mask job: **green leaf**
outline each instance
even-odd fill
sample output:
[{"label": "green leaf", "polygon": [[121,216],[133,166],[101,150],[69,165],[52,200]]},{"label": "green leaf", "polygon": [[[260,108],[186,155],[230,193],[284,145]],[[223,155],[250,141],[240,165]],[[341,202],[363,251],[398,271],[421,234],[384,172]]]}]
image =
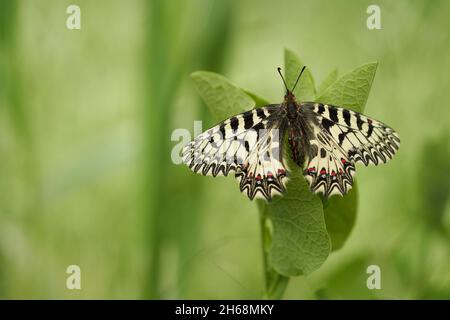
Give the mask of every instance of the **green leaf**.
[{"label": "green leaf", "polygon": [[241,89],[236,86],[223,76],[216,73],[205,71],[198,71],[191,74],[191,77],[200,95],[216,120],[220,121],[231,116],[251,109],[255,107],[255,101]]},{"label": "green leaf", "polygon": [[256,105],[256,107],[259,107],[270,104],[268,101],[253,93],[245,89],[242,89],[245,93],[253,99]]},{"label": "green leaf", "polygon": [[[275,200],[267,205],[267,213],[273,224],[273,231],[272,246],[270,252],[270,262],[274,269],[279,273],[286,276],[291,276],[306,275],[312,272],[321,266],[327,258],[331,248],[330,239],[327,232],[320,198],[309,191],[309,187],[301,171],[302,170],[291,170],[291,175],[286,187],[287,189],[284,195],[279,200]],[[289,168],[294,168],[295,164],[288,158]]]},{"label": "green leaf", "polygon": [[356,220],[357,211],[358,195],[357,186],[355,182],[351,191],[344,197],[335,196],[324,202],[324,215],[328,233],[331,239],[332,247],[332,251],[336,251],[342,247],[350,234]]},{"label": "green leaf", "polygon": [[338,76],[338,72],[337,67],[330,72],[318,87],[316,95],[319,96],[332,84],[337,80]]},{"label": "green leaf", "polygon": [[[299,57],[292,51],[288,49],[285,49],[284,62],[285,60],[285,76],[288,88],[292,90],[293,84],[294,85],[299,73],[304,65],[301,61]],[[312,101],[316,95],[315,86],[313,77],[309,68],[307,67],[304,72],[299,82],[294,91],[294,93],[299,101]]]},{"label": "green leaf", "polygon": [[348,73],[339,79],[330,86],[321,94],[315,100],[325,104],[331,104],[353,110],[358,112],[362,112],[368,97],[378,64],[377,62],[373,62],[361,66]]},{"label": "green leaf", "polygon": [[[306,275],[320,267],[329,255],[331,244],[327,232],[320,198],[310,192],[309,187],[303,176],[301,168],[294,164],[289,155],[285,157],[289,168],[290,178],[286,186],[286,193],[279,199],[267,204],[266,213],[272,222],[273,226],[272,246],[270,252],[270,263],[277,272],[286,276]],[[286,80],[289,86],[293,85],[303,65],[298,57],[291,51],[285,49],[285,64]],[[306,99],[313,100],[315,91],[313,79],[309,69],[306,69],[295,91],[296,96]]]}]

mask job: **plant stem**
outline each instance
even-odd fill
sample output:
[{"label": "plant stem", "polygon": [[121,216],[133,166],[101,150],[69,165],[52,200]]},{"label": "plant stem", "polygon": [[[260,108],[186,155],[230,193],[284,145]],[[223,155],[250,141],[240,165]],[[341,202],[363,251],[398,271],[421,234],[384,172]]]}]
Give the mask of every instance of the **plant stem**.
[{"label": "plant stem", "polygon": [[274,270],[270,264],[269,255],[272,240],[272,236],[271,231],[268,227],[268,220],[269,218],[266,213],[266,205],[263,201],[258,201],[259,216],[260,220],[261,244],[263,261],[264,283],[265,281],[263,299],[281,299],[286,289],[290,277],[288,277],[281,275]]},{"label": "plant stem", "polygon": [[270,274],[268,268],[268,262],[269,264],[268,258],[267,251],[266,249],[268,240],[266,234],[266,222],[265,205],[258,202],[259,211],[259,215],[261,240],[261,245],[263,262],[264,282],[265,293],[267,293],[268,285],[269,287],[270,278]]}]

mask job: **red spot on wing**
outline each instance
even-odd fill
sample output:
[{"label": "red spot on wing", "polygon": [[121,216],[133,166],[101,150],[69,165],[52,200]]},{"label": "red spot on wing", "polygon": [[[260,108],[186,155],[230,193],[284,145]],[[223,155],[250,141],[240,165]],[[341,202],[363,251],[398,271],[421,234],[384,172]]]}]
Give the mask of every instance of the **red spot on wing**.
[{"label": "red spot on wing", "polygon": [[320,173],[321,175],[326,174],[326,170],[325,169],[321,169]]},{"label": "red spot on wing", "polygon": [[341,161],[344,166],[347,162],[346,159],[342,158],[341,157]]}]

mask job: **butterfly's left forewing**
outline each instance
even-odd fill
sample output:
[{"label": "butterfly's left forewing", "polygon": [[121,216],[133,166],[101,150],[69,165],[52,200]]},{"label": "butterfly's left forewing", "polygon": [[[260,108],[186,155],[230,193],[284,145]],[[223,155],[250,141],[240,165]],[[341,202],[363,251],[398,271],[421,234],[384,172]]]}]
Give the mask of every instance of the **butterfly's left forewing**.
[{"label": "butterfly's left forewing", "polygon": [[282,136],[279,132],[281,124],[276,114],[279,109],[279,105],[270,105],[254,109],[232,117],[207,130],[198,136],[184,148],[182,153],[183,161],[192,171],[206,175],[227,175],[233,170],[240,183],[240,192],[245,192],[250,199],[257,197],[263,197],[270,200],[274,194],[284,191],[283,180],[286,174],[280,154],[280,140]]}]

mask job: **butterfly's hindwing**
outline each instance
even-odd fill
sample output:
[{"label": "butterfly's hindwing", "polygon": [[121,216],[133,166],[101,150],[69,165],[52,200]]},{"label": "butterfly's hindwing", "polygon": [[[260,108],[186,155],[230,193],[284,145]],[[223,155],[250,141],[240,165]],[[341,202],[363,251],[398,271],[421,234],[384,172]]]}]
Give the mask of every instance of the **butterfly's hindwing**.
[{"label": "butterfly's hindwing", "polygon": [[275,194],[284,191],[284,186],[282,181],[286,174],[281,158],[279,126],[275,112],[280,110],[279,105],[269,105],[261,108],[254,109],[232,117],[207,130],[198,136],[184,148],[182,153],[183,161],[192,171],[206,175],[227,175],[231,171],[235,171],[240,184],[240,191],[246,193],[250,199],[261,196],[269,200]]},{"label": "butterfly's hindwing", "polygon": [[377,165],[381,162],[385,163],[390,160],[399,148],[400,140],[397,134],[393,129],[381,122],[356,112],[342,108],[318,103],[304,103],[303,106],[310,109],[314,112],[319,123],[348,154],[349,158],[356,162],[360,162],[366,165],[373,164]]},{"label": "butterfly's hindwing", "polygon": [[317,125],[313,125],[314,138],[310,142],[310,155],[303,173],[310,185],[311,191],[317,193],[321,193],[326,197],[336,194],[343,195],[347,193],[351,188],[353,183],[353,177],[355,170],[354,161],[350,159],[344,149],[338,145],[326,130]]},{"label": "butterfly's hindwing", "polygon": [[240,183],[240,188],[241,192],[245,192],[250,199],[263,197],[269,200],[276,194],[284,192],[285,188],[282,180],[286,177],[286,171],[283,164],[282,158],[282,143],[280,139],[283,134],[283,130],[277,126],[262,131],[260,138],[251,151],[243,166],[236,173],[236,177]]}]

